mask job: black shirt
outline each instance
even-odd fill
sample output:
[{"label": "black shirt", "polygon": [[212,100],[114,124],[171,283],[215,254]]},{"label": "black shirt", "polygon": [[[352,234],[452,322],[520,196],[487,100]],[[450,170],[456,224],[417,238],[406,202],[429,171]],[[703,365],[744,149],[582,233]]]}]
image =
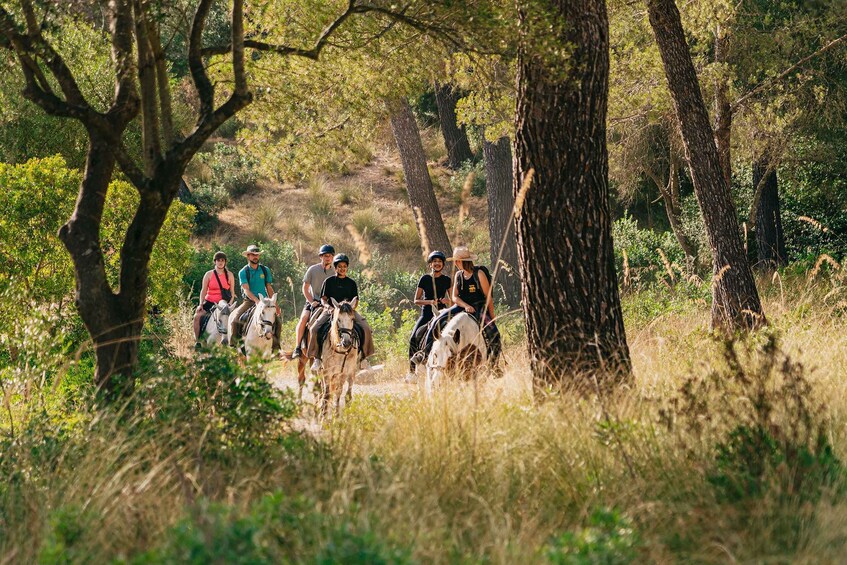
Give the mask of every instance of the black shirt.
[{"label": "black shirt", "polygon": [[458,295],[463,301],[472,306],[480,313],[484,309],[486,302],[486,296],[481,287],[479,280],[485,273],[480,274],[481,267],[474,267],[471,279],[465,279],[463,271],[459,271],[456,275],[459,280],[459,290]]},{"label": "black shirt", "polygon": [[351,300],[358,296],[358,289],[355,281],[348,277],[341,278],[335,275],[326,279],[322,286],[320,296],[327,299],[333,298],[339,303],[345,300]]},{"label": "black shirt", "polygon": [[[423,300],[434,300],[437,298],[445,298],[449,293],[451,286],[451,281],[450,277],[442,274],[435,279],[435,283],[433,286],[433,277],[429,274],[424,274],[419,281],[416,287],[423,290]],[[433,315],[432,311],[433,307],[429,305],[423,305],[421,311],[422,315]]]}]

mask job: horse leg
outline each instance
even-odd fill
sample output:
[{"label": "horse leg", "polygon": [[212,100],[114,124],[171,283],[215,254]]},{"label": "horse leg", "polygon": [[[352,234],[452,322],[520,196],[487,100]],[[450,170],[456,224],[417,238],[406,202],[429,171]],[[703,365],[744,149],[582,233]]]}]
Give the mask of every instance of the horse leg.
[{"label": "horse leg", "polygon": [[347,377],[347,388],[345,396],[345,405],[349,405],[352,401],[353,396],[352,394],[353,378],[352,374]]},{"label": "horse leg", "polygon": [[305,357],[301,355],[298,359],[297,371],[298,377],[298,400],[302,400],[302,394],[305,383],[305,368],[306,364]]}]

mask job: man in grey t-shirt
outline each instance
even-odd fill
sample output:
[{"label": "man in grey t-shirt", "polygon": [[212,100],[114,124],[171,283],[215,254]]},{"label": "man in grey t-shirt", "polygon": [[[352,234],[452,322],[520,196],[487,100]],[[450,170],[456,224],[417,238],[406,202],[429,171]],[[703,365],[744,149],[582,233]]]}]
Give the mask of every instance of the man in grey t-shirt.
[{"label": "man in grey t-shirt", "polygon": [[290,358],[295,359],[302,355],[301,344],[309,319],[314,308],[320,306],[320,292],[324,282],[328,278],[336,274],[332,262],[335,251],[333,246],[324,243],[319,250],[320,262],[309,267],[304,276],[302,290],[306,302],[296,329],[296,335],[295,348]]}]

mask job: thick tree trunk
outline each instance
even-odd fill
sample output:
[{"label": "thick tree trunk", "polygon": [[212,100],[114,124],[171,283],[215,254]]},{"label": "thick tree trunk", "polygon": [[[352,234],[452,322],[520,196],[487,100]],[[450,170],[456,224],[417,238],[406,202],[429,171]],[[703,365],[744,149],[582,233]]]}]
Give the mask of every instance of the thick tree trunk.
[{"label": "thick tree trunk", "polygon": [[[514,191],[519,192],[530,171],[535,172],[516,221],[518,248],[529,350],[534,380],[537,387],[567,384],[593,388],[593,376],[606,383],[629,378],[631,366],[625,335],[614,263],[609,200],[606,125],[609,69],[609,29],[604,0],[556,0],[550,3],[555,18],[567,23],[556,42],[574,46],[565,65],[549,63],[547,54],[540,55],[527,45],[547,45],[546,38],[530,38],[521,45],[518,61]],[[530,5],[521,10],[521,26],[533,25]]]},{"label": "thick tree trunk", "polygon": [[513,177],[511,142],[508,137],[502,137],[495,143],[484,141],[483,150],[485,165],[488,206],[491,260],[492,269],[496,269],[495,286],[502,288],[505,301],[511,308],[520,305],[521,286],[518,271],[518,257],[513,218],[514,196],[512,187]]},{"label": "thick tree trunk", "polygon": [[[731,154],[732,109],[729,99],[727,77],[719,75],[716,80],[715,89],[715,123],[714,136],[722,172],[727,186],[731,187],[732,177]],[[718,29],[715,44],[715,63],[724,64],[728,59],[729,40],[722,30]]]},{"label": "thick tree trunk", "polygon": [[765,320],[758,294],[740,235],[736,212],[720,161],[709,120],[684,34],[679,12],[673,0],[648,0],[649,17],[661,55],[680,126],[696,194],[713,255],[713,282],[712,327],[725,330],[750,329],[763,325]]},{"label": "thick tree trunk", "polygon": [[758,268],[769,271],[788,263],[783,230],[781,222],[777,172],[768,166],[767,159],[759,159],[753,165],[753,186],[755,192],[762,185],[756,208],[756,215],[755,230],[758,253]]},{"label": "thick tree trunk", "polygon": [[394,102],[391,111],[391,125],[402,163],[411,206],[423,223],[429,248],[442,250],[449,255],[452,249],[439,208],[427,167],[426,159],[418,127],[408,101],[401,99]]},{"label": "thick tree trunk", "polygon": [[441,131],[443,135],[448,155],[448,167],[454,170],[458,170],[465,161],[472,160],[474,156],[471,150],[464,124],[460,127],[457,123],[456,106],[459,99],[459,93],[451,85],[437,83],[435,87],[436,100],[439,117]]}]

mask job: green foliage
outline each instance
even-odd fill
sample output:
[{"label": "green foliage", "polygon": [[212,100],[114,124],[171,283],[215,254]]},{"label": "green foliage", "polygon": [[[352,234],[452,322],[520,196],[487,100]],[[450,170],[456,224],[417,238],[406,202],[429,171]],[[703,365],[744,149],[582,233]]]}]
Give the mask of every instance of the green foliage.
[{"label": "green foliage", "polygon": [[479,197],[486,195],[486,183],[485,168],[483,160],[475,163],[469,161],[462,164],[459,170],[454,173],[450,178],[449,185],[451,194],[457,202],[461,202],[463,190],[468,177],[471,173],[474,175],[470,193],[473,196]]},{"label": "green foliage", "polygon": [[217,224],[217,214],[235,199],[245,194],[254,188],[258,177],[256,159],[234,145],[226,143],[217,143],[211,152],[198,154],[196,158],[198,163],[208,168],[208,174],[203,176],[195,185],[192,192],[197,210],[196,220],[198,232],[203,233],[210,231]]},{"label": "green foliage", "polygon": [[138,413],[143,418],[139,424],[139,434],[146,428],[152,434],[164,423],[172,423],[190,435],[205,434],[204,451],[219,458],[239,457],[246,453],[264,453],[283,438],[283,424],[298,412],[293,391],[277,389],[269,381],[258,363],[239,364],[237,353],[233,348],[216,348],[200,353],[190,365],[154,356],[143,359],[140,371],[145,377],[133,399]]},{"label": "green foliage", "polygon": [[630,519],[616,510],[598,509],[591,514],[588,525],[578,530],[566,532],[552,540],[544,547],[544,556],[550,563],[565,565],[623,565],[635,562],[638,557],[640,538]]},{"label": "green foliage", "polygon": [[[635,219],[626,215],[613,223],[612,232],[615,248],[615,261],[616,271],[621,279],[627,275],[624,265],[624,252],[626,253],[629,283],[635,288],[646,288],[662,280],[672,283],[688,275],[685,265],[685,255],[671,232],[659,233],[649,229],[640,229]],[[667,263],[663,259],[661,253],[664,253]],[[672,274],[667,273],[669,267]]]},{"label": "green foliage", "polygon": [[[21,165],[0,165],[0,236],[4,243],[4,260],[0,265],[0,288],[6,287],[13,278],[27,291],[28,297],[40,303],[67,303],[74,288],[72,264],[64,247],[56,235],[60,227],[71,215],[81,179],[80,172],[67,168],[63,159],[57,156],[43,159],[33,159]],[[148,297],[152,304],[162,307],[175,307],[180,290],[180,277],[188,263],[190,250],[189,239],[194,209],[177,201],[173,203],[151,256]],[[126,182],[114,181],[110,185],[101,226],[101,239],[106,260],[107,273],[113,285],[117,283],[120,266],[120,251],[126,231],[138,205],[138,192]]]},{"label": "green foliage", "polygon": [[52,513],[49,522],[49,533],[41,548],[38,562],[48,565],[63,565],[85,561],[85,553],[79,546],[87,530],[93,526],[91,517],[80,508],[75,506],[61,507]]}]

